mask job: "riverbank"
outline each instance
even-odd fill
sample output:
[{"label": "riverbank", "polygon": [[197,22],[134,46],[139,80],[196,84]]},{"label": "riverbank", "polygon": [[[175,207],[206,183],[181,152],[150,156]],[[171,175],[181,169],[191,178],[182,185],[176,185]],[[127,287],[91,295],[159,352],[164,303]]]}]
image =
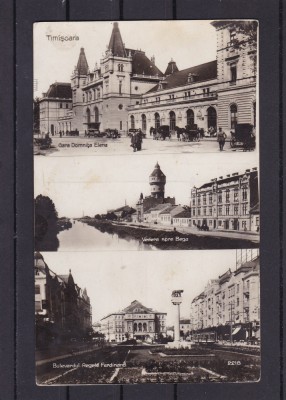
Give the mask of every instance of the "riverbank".
[{"label": "riverbank", "polygon": [[162,250],[177,250],[200,249],[221,249],[225,248],[229,249],[244,248],[257,248],[257,243],[254,243],[252,240],[222,236],[222,237],[206,235],[203,236],[199,233],[182,232],[177,230],[170,230],[170,227],[157,226],[153,228],[149,226],[131,224],[105,220],[100,220],[93,218],[85,218],[87,217],[78,219],[80,221],[87,224],[104,233],[115,234],[124,239],[132,238],[137,240],[141,243],[150,244]]}]

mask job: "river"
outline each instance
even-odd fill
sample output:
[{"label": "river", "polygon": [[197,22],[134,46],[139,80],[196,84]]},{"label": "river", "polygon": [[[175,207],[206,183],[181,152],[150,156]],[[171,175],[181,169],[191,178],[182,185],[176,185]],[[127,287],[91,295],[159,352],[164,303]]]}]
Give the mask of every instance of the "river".
[{"label": "river", "polygon": [[132,250],[157,250],[154,246],[140,242],[138,240],[131,238],[120,238],[116,233],[112,234],[105,232],[105,233],[85,223],[76,220],[72,220],[72,228],[62,231],[58,234],[59,246],[58,251],[95,251],[100,250],[109,251]]}]

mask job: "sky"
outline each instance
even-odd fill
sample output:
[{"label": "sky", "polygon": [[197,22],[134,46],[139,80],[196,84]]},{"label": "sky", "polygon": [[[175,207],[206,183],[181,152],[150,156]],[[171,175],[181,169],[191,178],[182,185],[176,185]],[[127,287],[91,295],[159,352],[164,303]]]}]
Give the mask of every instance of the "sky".
[{"label": "sky", "polygon": [[132,301],[137,300],[147,307],[163,312],[167,312],[167,325],[174,325],[175,308],[171,303],[171,291],[180,289],[184,290],[181,308],[181,317],[190,318],[190,302],[203,291],[208,281],[217,278],[229,269],[236,270],[236,250],[195,250],[193,251],[143,252],[130,252],[126,251],[105,253],[101,252],[80,252],[76,253],[46,252],[42,253],[45,261],[50,269],[58,274],[68,274],[70,268],[75,282],[81,289],[86,288],[91,302],[93,323],[98,321],[109,313],[121,310],[129,305]]},{"label": "sky", "polygon": [[[80,48],[84,47],[90,70],[94,68],[96,62],[99,63],[108,45],[111,35],[113,22],[100,22],[40,22],[34,24],[34,78],[37,82],[34,93],[34,97],[41,97],[43,92],[47,91],[50,84],[57,82],[70,82],[70,78],[79,56]],[[180,70],[216,59],[216,31],[209,21],[120,21],[119,26],[122,38],[126,48],[139,49],[145,51],[147,57],[155,56],[155,64],[164,73],[169,61],[173,58]],[[80,40],[68,41],[50,41],[47,35],[55,36],[60,35],[77,36]]]},{"label": "sky", "polygon": [[133,207],[139,198],[141,191],[145,197],[150,195],[149,177],[157,161],[166,177],[165,196],[176,197],[176,204],[189,205],[191,190],[194,186],[198,187],[214,178],[237,172],[242,173],[247,169],[255,167],[253,156],[252,152],[245,152],[241,158],[241,153],[227,153],[189,154],[177,156],[168,154],[164,155],[146,155],[142,157],[131,157],[117,156],[101,156],[65,157],[64,163],[62,158],[34,157],[34,191],[35,197],[40,194],[50,197],[55,204],[59,217],[77,218],[86,215],[93,216],[98,213],[106,213],[107,210],[119,208],[125,204]]}]

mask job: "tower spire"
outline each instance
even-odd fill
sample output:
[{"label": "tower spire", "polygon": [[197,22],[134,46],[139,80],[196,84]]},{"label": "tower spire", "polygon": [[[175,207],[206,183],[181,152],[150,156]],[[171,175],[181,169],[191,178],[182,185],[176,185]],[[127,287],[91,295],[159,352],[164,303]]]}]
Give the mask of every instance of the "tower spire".
[{"label": "tower spire", "polygon": [[113,28],[110,40],[108,47],[108,50],[111,51],[112,55],[118,57],[126,57],[126,53],[124,45],[122,39],[118,24],[118,22],[114,22],[113,27]]},{"label": "tower spire", "polygon": [[79,75],[87,75],[89,69],[87,61],[85,54],[84,48],[81,48],[80,51],[80,53],[76,69],[77,69]]}]

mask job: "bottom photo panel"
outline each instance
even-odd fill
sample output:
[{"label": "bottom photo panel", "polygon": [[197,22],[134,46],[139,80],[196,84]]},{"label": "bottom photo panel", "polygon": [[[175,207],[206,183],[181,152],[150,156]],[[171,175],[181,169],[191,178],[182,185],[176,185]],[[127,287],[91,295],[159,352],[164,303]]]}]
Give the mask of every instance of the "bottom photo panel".
[{"label": "bottom photo panel", "polygon": [[254,382],[260,380],[260,261],[258,249],[239,249],[235,250],[187,251],[162,253],[144,252],[102,252],[96,253],[72,252],[36,252],[34,261],[35,291],[36,381],[38,385],[73,385],[159,383]]}]

